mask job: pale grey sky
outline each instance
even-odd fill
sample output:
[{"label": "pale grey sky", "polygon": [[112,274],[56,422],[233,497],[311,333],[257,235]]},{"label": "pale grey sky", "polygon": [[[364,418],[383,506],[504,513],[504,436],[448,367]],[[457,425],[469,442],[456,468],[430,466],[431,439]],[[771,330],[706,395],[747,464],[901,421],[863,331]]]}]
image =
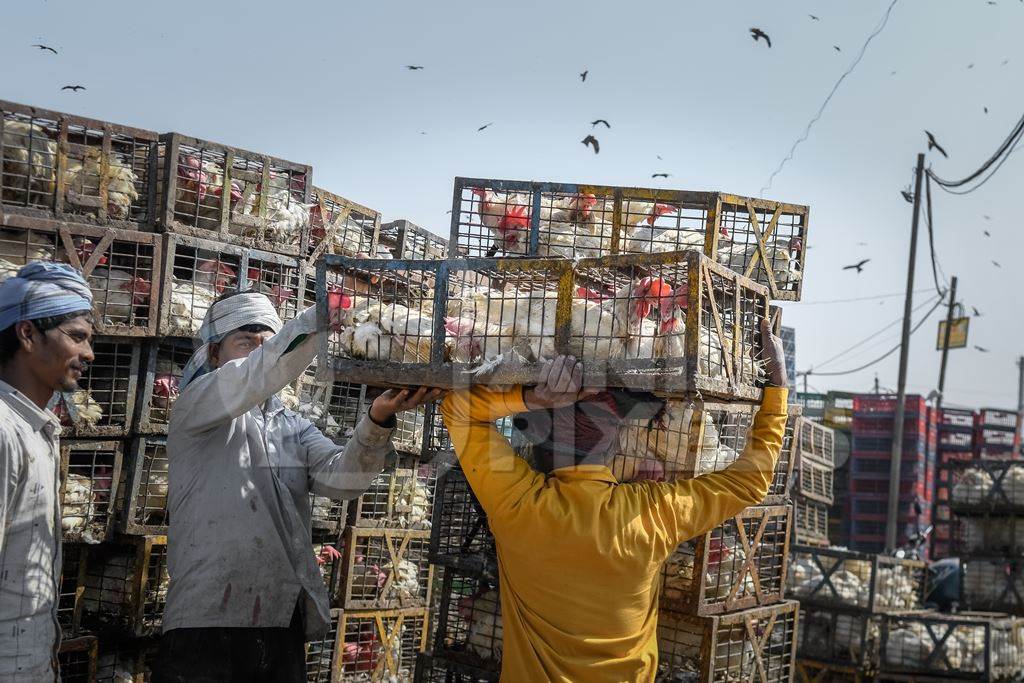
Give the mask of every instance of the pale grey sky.
[{"label": "pale grey sky", "polygon": [[[403,217],[447,235],[452,178],[457,175],[666,187],[756,194],[884,12],[890,0],[667,2],[396,2],[173,2],[30,0],[5,6],[0,31],[0,98],[156,130],[181,132],[312,164],[316,184],[382,211],[386,220]],[[900,317],[901,297],[819,306],[814,302],[902,292],[911,212],[898,191],[910,182],[916,152],[924,149],[924,128],[936,133],[951,158],[928,157],[939,175],[953,179],[973,171],[1001,141],[1024,110],[1024,3],[1007,0],[900,0],[890,21],[767,196],[811,205],[810,245],[803,304],[786,305],[786,323],[797,327],[798,368],[816,365]],[[947,382],[947,403],[1010,406],[1016,402],[1015,358],[1024,353],[1024,307],[1016,290],[1024,223],[1019,207],[1024,154],[1019,154],[981,191],[964,197],[935,194],[936,246],[945,273],[960,275],[962,299],[985,314],[972,321],[971,342],[991,350],[953,352]],[[926,393],[936,385],[935,316],[914,338],[909,389]],[[883,386],[896,385],[896,354],[870,370],[843,378],[811,377],[815,389],[869,390],[876,370]],[[821,371],[854,368],[897,343],[898,324],[872,342],[825,366]],[[610,120],[598,157],[578,143],[598,117]],[[925,242],[922,238],[916,289],[923,304],[932,285]],[[863,258],[872,258],[860,277],[840,268]],[[750,26],[766,30],[774,47],[749,39]],[[58,56],[28,47],[37,41],[58,47]],[[58,89],[71,82],[89,88],[75,95]],[[675,175],[667,181],[649,179],[659,170]],[[425,65],[424,71],[405,71],[404,64]],[[576,74],[591,71],[584,85]]]}]

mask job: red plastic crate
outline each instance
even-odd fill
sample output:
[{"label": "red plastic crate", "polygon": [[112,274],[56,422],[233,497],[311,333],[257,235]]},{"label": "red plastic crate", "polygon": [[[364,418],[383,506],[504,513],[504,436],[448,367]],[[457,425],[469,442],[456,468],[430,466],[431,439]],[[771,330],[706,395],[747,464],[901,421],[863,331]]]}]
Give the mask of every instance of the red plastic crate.
[{"label": "red plastic crate", "polygon": [[[867,416],[855,415],[852,422],[851,431],[856,436],[876,436],[891,437],[893,430],[893,414],[872,414]],[[903,432],[905,437],[918,434],[925,434],[929,426],[928,422],[923,414],[919,415],[907,414],[903,424]]]},{"label": "red plastic crate", "polygon": [[940,427],[952,430],[965,430],[969,431],[973,430],[976,417],[976,413],[972,410],[968,409],[960,409],[945,408],[941,409],[938,422]]},{"label": "red plastic crate", "polygon": [[1008,429],[1015,429],[1017,422],[1017,412],[1006,410],[990,408],[981,408],[978,414],[976,424],[980,427],[990,427]]},{"label": "red plastic crate", "polygon": [[[853,409],[855,418],[859,415],[866,416],[873,414],[887,414],[891,415],[895,412],[897,396],[891,395],[858,395],[853,398],[854,405]],[[927,408],[925,398],[919,395],[907,395],[905,399],[905,413],[908,415],[916,413],[923,417],[927,414]]]}]

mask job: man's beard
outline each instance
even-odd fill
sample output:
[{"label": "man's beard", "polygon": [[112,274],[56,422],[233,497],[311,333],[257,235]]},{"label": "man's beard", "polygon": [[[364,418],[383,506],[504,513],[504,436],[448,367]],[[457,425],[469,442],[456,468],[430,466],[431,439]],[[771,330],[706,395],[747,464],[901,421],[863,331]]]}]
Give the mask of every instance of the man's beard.
[{"label": "man's beard", "polygon": [[77,380],[70,378],[64,378],[61,382],[59,391],[66,393],[73,393],[79,391],[80,387]]}]

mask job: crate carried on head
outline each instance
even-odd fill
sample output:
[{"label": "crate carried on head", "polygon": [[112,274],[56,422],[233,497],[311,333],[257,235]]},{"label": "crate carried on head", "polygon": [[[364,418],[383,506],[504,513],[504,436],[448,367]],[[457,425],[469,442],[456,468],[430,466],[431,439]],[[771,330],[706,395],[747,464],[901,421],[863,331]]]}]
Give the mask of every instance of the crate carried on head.
[{"label": "crate carried on head", "polygon": [[135,409],[141,350],[142,343],[124,338],[111,337],[94,339],[92,345],[94,360],[88,364],[77,382],[79,389],[74,392],[61,392],[54,395],[49,407],[61,421],[61,438],[76,437],[126,437],[131,430]]},{"label": "crate carried on head", "polygon": [[166,601],[168,581],[166,536],[151,536],[147,537],[127,537],[115,544],[104,544],[90,549],[85,580],[86,585],[82,598],[82,624],[101,633],[109,631],[131,636],[146,636],[159,633]]},{"label": "crate carried on head", "polygon": [[115,505],[121,476],[123,445],[121,441],[90,441],[69,439],[61,442],[61,481],[60,490],[62,539],[66,542],[100,543],[110,539],[114,530]]},{"label": "crate carried on head", "polygon": [[55,229],[69,221],[151,231],[154,221],[155,185],[159,140],[157,133],[53,111],[0,101],[0,197],[7,220],[17,218],[22,226]]},{"label": "crate carried on head", "polygon": [[919,609],[923,606],[927,579],[927,564],[921,561],[850,551],[842,549],[795,545],[791,549],[787,587],[791,596],[800,600],[802,604],[828,608],[859,609],[874,613]]},{"label": "crate carried on head", "polygon": [[774,300],[800,300],[809,210],[803,206],[717,193],[469,178],[455,178],[449,256],[559,256],[574,258],[626,254],[648,254],[697,249],[738,273],[768,287]]}]

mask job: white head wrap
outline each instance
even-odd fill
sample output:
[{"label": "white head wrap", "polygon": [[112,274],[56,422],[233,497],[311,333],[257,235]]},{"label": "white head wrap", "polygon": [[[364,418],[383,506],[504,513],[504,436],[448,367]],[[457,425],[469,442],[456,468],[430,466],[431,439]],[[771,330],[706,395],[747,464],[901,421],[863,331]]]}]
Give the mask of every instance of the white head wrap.
[{"label": "white head wrap", "polygon": [[268,327],[276,334],[281,330],[283,323],[268,297],[257,292],[245,292],[213,304],[208,311],[198,333],[200,345],[194,353],[184,368],[180,386],[181,391],[194,378],[208,371],[209,345],[220,342],[230,333],[248,325],[260,325]]}]

